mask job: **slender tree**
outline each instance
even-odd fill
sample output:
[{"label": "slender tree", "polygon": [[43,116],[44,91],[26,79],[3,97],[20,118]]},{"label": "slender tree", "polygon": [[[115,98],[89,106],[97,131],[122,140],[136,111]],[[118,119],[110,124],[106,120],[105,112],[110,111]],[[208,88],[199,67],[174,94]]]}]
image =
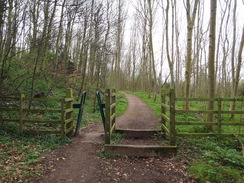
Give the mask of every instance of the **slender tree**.
[{"label": "slender tree", "polygon": [[[186,5],[187,23],[187,48],[186,59],[185,78],[185,90],[184,94],[186,98],[189,98],[190,94],[190,85],[191,79],[190,81],[192,70],[191,72],[192,62],[192,46],[193,28],[195,23],[195,19],[197,11],[199,0],[195,0],[192,14],[191,13],[191,7],[190,0],[188,0],[186,1],[187,7]],[[185,104],[184,108],[187,110],[189,110],[189,101],[186,101]]]},{"label": "slender tree", "polygon": [[[214,99],[215,93],[215,69],[214,65],[215,61],[215,42],[216,36],[215,38],[216,26],[216,17],[217,5],[217,1],[213,0],[211,0],[211,4],[210,21],[209,42],[209,46],[208,65],[208,96],[212,100],[208,102],[208,110],[214,110],[214,101],[213,103],[212,99]],[[213,113],[209,113],[207,117],[207,122],[213,122]],[[213,126],[209,126],[209,129],[213,130]]]}]

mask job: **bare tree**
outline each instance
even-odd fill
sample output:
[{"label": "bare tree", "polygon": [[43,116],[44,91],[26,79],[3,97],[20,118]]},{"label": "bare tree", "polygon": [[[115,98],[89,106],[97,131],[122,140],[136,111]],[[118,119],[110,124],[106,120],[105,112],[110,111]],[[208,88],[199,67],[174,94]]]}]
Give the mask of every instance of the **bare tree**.
[{"label": "bare tree", "polygon": [[[208,95],[210,99],[213,99],[215,95],[215,69],[214,65],[215,59],[215,43],[216,35],[215,37],[216,27],[216,19],[217,3],[215,0],[211,0],[211,4],[210,21],[209,42],[209,46],[208,65]],[[212,100],[208,102],[208,110],[213,110],[214,108],[214,103]],[[213,122],[213,113],[209,113],[207,117],[207,122]],[[213,126],[209,126],[209,129],[213,130]]]},{"label": "bare tree", "polygon": [[[199,0],[195,0],[192,14],[191,13],[191,7],[190,0],[187,0],[186,3],[187,24],[187,47],[186,60],[185,77],[185,90],[184,94],[186,98],[189,98],[190,94],[190,80],[191,76],[192,58],[192,46],[193,28],[195,23],[195,19],[197,11]],[[189,101],[186,101],[185,104],[184,108],[187,110],[189,110]]]}]

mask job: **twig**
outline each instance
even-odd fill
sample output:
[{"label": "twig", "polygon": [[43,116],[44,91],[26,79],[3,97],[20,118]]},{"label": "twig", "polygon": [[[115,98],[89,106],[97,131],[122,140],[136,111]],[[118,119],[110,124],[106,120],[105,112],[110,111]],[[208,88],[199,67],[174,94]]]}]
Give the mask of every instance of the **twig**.
[{"label": "twig", "polygon": [[240,143],[242,147],[242,154],[244,158],[244,145],[240,139],[237,135],[233,134],[233,136],[237,138]]}]

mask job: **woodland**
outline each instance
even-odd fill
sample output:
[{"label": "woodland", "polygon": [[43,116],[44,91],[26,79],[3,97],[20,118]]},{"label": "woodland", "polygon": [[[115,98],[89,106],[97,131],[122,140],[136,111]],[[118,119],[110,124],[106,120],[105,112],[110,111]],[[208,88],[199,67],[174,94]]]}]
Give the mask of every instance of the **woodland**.
[{"label": "woodland", "polygon": [[[204,109],[213,110],[214,105],[211,99],[217,97],[226,98],[243,99],[244,93],[244,77],[243,56],[244,34],[244,0],[238,0],[106,0],[0,0],[0,97],[11,96],[19,97],[21,93],[28,97],[40,98],[64,96],[65,89],[72,88],[76,99],[80,98],[83,91],[87,91],[87,106],[84,117],[84,125],[101,119],[99,114],[94,112],[96,103],[95,92],[110,88],[119,91],[130,91],[143,95],[143,99],[156,108],[160,114],[161,101],[158,97],[163,87],[166,91],[173,87],[177,97],[192,98],[211,98],[209,103],[203,104]],[[239,141],[235,138],[221,139],[207,137],[205,138],[195,138],[179,139],[178,145],[185,148],[180,149],[177,157],[188,162],[189,170],[201,182],[243,182],[243,158]],[[44,152],[70,142],[67,137],[64,142],[55,136],[26,136],[16,132],[16,124],[5,125],[3,122],[0,129],[1,146],[0,161],[0,178],[6,182],[20,181],[34,175],[40,175],[40,166],[36,159]],[[225,108],[242,111],[243,102],[238,106],[234,101],[227,104]],[[21,155],[20,159],[26,158],[27,168],[16,160],[17,155]],[[192,108],[187,100],[179,106],[187,110]],[[208,122],[212,122],[214,117],[211,113],[206,118]],[[116,112],[121,110],[123,102],[125,111],[127,105],[124,100]],[[184,121],[190,120],[191,115],[183,115]],[[226,115],[224,121],[230,122],[230,116]],[[196,128],[193,132],[207,130],[202,128]],[[20,163],[17,169],[11,162]],[[202,116],[193,114],[193,117],[202,119]],[[243,117],[239,115],[240,124]],[[119,95],[118,101],[124,98]],[[11,106],[11,101],[6,103]]]},{"label": "woodland", "polygon": [[78,96],[83,90],[92,91],[107,88],[115,88],[119,90],[146,91],[151,98],[152,93],[159,93],[162,86],[175,88],[177,95],[188,97],[207,96],[211,97],[218,96],[227,96],[236,97],[244,94],[243,67],[243,56],[244,30],[241,13],[244,6],[242,0],[208,1],[198,0],[194,1],[158,0],[154,1],[148,0],[128,1],[120,0],[74,0],[70,1],[64,0],[12,0],[6,1],[0,0],[0,85],[1,95],[23,93],[31,97],[40,95],[44,97],[53,93],[56,88],[73,88]]}]

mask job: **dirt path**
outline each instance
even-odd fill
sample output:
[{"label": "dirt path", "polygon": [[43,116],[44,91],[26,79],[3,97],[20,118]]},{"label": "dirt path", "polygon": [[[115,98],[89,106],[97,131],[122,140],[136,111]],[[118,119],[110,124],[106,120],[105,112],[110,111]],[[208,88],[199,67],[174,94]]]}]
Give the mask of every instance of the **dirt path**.
[{"label": "dirt path", "polygon": [[[46,171],[46,175],[42,178],[34,178],[29,182],[45,182],[56,183],[69,182],[80,183],[78,182],[93,183],[105,182],[108,183],[115,183],[119,182],[124,183],[128,182],[139,183],[143,182],[146,183],[193,182],[187,179],[186,167],[183,162],[178,161],[174,158],[166,158],[162,157],[158,158],[141,158],[119,157],[105,157],[101,156],[101,151],[102,147],[101,143],[103,139],[103,128],[101,123],[92,123],[81,130],[81,135],[73,139],[71,144],[59,148],[45,155],[44,159],[44,163]],[[130,94],[126,94],[128,101],[128,108],[124,115],[117,118],[117,127],[122,128],[147,129],[155,129],[158,124],[157,119],[151,109],[140,99]]]},{"label": "dirt path", "polygon": [[126,112],[122,115],[120,117],[116,118],[116,127],[123,129],[156,129],[160,124],[157,120],[157,118],[154,113],[152,109],[143,101],[139,98],[131,94],[125,93],[125,95],[128,101],[128,106]]}]

